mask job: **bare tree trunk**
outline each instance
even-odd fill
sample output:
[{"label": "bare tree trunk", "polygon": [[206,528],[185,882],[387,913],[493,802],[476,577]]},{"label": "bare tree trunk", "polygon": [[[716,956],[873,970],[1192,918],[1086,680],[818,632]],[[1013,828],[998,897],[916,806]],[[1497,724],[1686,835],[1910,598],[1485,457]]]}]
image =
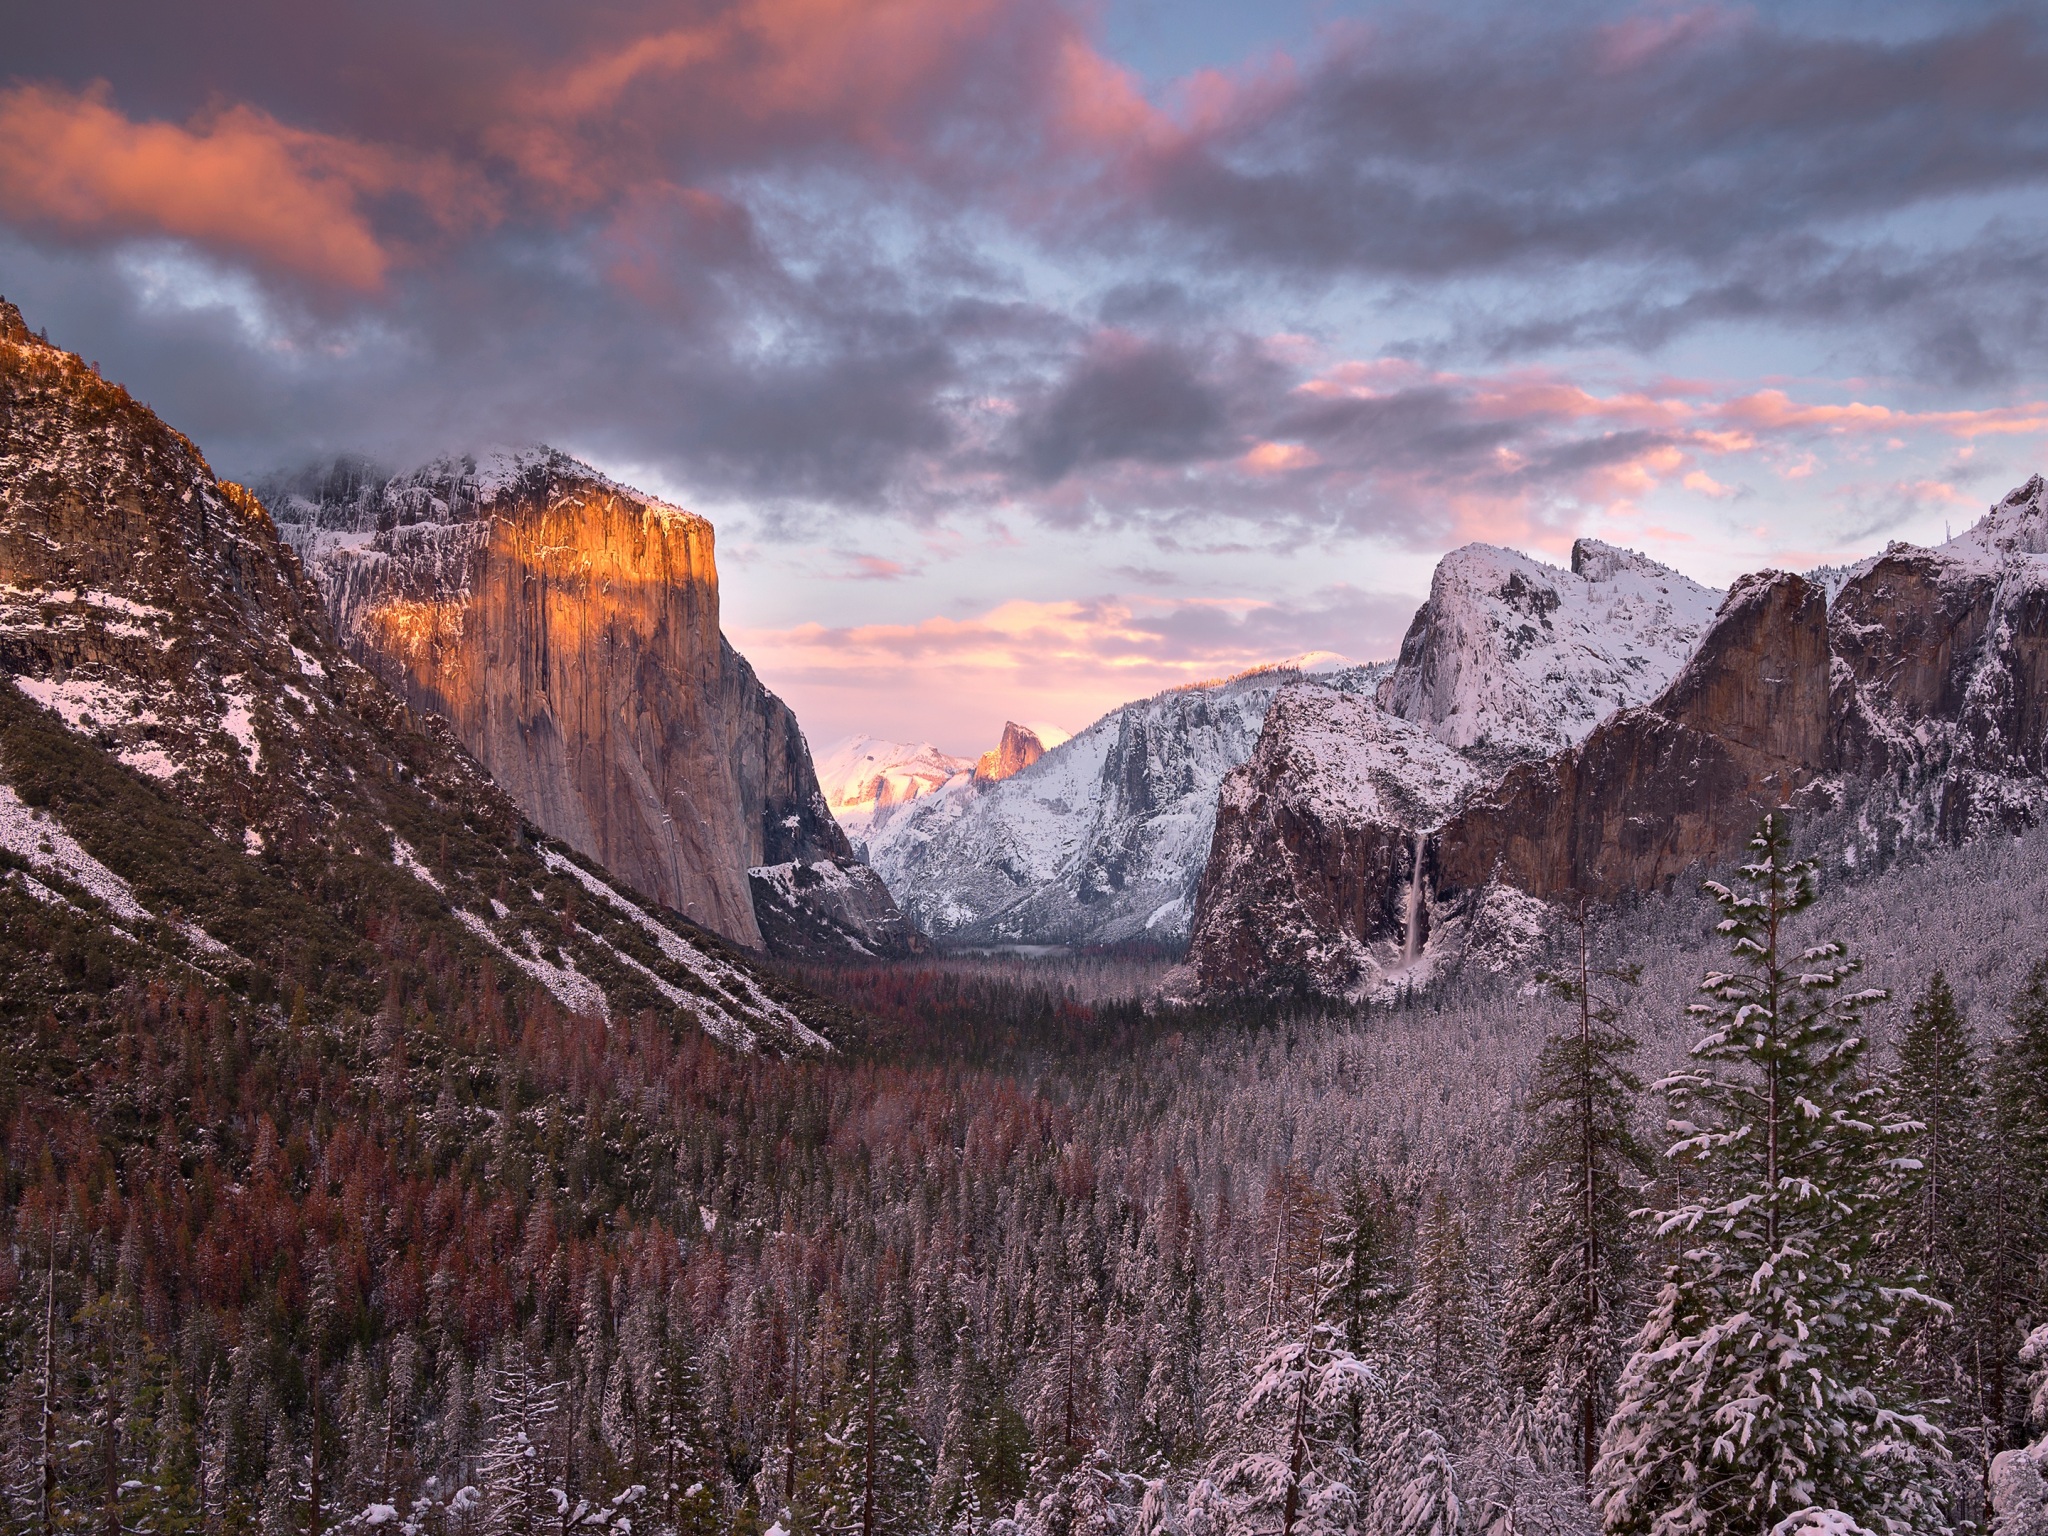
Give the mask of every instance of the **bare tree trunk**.
[{"label": "bare tree trunk", "polygon": [[43,1365],[43,1385],[41,1415],[41,1525],[44,1536],[54,1536],[55,1526],[54,1514],[57,1480],[55,1453],[54,1394],[55,1234],[53,1226],[50,1238],[46,1285],[45,1343]]},{"label": "bare tree trunk", "polygon": [[875,1536],[875,1508],[877,1448],[877,1376],[873,1339],[868,1340],[868,1374],[865,1409],[864,1484],[861,1536]]},{"label": "bare tree trunk", "polygon": [[324,1421],[321,1391],[321,1374],[317,1347],[312,1363],[311,1402],[312,1417],[309,1471],[309,1503],[306,1528],[309,1536],[318,1536],[322,1528],[321,1523]]},{"label": "bare tree trunk", "polygon": [[801,1388],[800,1359],[801,1326],[793,1315],[791,1333],[790,1381],[785,1424],[785,1463],[783,1501],[785,1506],[793,1509],[797,1468],[797,1426]]},{"label": "bare tree trunk", "polygon": [[114,1357],[109,1338],[108,1369],[102,1387],[102,1495],[103,1499],[102,1526],[103,1536],[120,1536],[121,1526],[119,1503],[119,1428]]},{"label": "bare tree trunk", "polygon": [[1305,1456],[1305,1414],[1308,1391],[1307,1359],[1304,1355],[1302,1376],[1299,1384],[1291,1434],[1288,1483],[1283,1508],[1282,1536],[1291,1536],[1300,1510],[1300,1486]]}]

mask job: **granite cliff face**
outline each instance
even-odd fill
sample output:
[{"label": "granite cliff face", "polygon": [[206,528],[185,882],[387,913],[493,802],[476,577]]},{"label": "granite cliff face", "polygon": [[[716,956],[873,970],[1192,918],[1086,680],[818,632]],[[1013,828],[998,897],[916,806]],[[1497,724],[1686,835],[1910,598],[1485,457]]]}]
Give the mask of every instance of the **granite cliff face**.
[{"label": "granite cliff face", "polygon": [[[263,487],[283,534],[302,554],[351,653],[416,707],[441,717],[527,815],[649,897],[750,948],[765,942],[757,904],[766,888],[749,871],[822,861],[857,869],[843,835],[824,807],[805,742],[792,714],[720,635],[713,530],[706,520],[617,485],[564,454],[545,449],[439,461],[404,476],[384,477],[351,462]],[[880,882],[850,873],[880,948],[899,942],[902,927]],[[778,934],[793,938],[788,905],[776,897]],[[842,931],[851,913],[835,909],[827,929]]]},{"label": "granite cliff face", "polygon": [[1342,992],[1361,975],[1396,969],[1412,937],[1419,950],[1426,913],[1408,910],[1424,839],[1416,830],[1439,822],[1469,790],[1476,771],[1463,756],[1420,727],[1364,700],[1303,680],[1282,688],[1274,698],[1251,758],[1224,780],[1217,804],[1214,838],[1198,892],[1192,961],[1205,984],[1221,990],[1250,985]]},{"label": "granite cliff face", "polygon": [[1832,767],[1827,610],[1822,589],[1795,574],[1749,576],[1734,587],[1699,651],[1666,691],[1650,704],[1622,711],[1596,727],[1583,743],[1542,762],[1519,765],[1449,818],[1430,840],[1429,899],[1440,902],[1495,881],[1540,899],[1582,893],[1600,901],[1664,887],[1683,871],[1723,862],[1753,833],[1760,808],[1789,804]]},{"label": "granite cliff face", "polygon": [[[1444,694],[1426,679],[1427,647],[1411,643],[1378,697],[1381,712],[1333,725],[1275,708],[1253,758],[1226,784],[1189,955],[1194,984],[1210,990],[1298,985],[1349,998],[1419,981],[1460,953],[1503,962],[1527,951],[1546,920],[1542,902],[1582,895],[1601,901],[1664,888],[1737,856],[1763,809],[1789,804],[1809,816],[1842,866],[1888,858],[1898,847],[2032,825],[2048,810],[2048,494],[2038,477],[2006,498],[1978,525],[1935,551],[1898,545],[1850,570],[1831,606],[1820,583],[1789,573],[1762,573],[1737,582],[1681,667],[1652,697],[1628,699],[1562,749],[1497,768],[1500,734],[1456,725],[1462,713],[1510,720],[1570,719],[1529,669],[1489,671],[1478,709],[1417,707]],[[1331,781],[1396,771],[1388,714],[1416,715],[1463,767],[1432,769],[1446,793],[1430,803],[1330,792]],[[1684,645],[1684,634],[1639,605],[1611,628],[1624,665],[1605,674],[1647,680]],[[1425,612],[1409,637],[1489,631],[1486,622]],[[1509,570],[1503,607],[1554,611],[1525,599],[1525,578]],[[1461,584],[1438,582],[1432,605]],[[1627,664],[1630,649],[1649,653],[1645,666]]]},{"label": "granite cliff face", "polygon": [[994,783],[1012,778],[1039,760],[1047,749],[1038,734],[1029,728],[1007,721],[997,747],[979,756],[973,772],[974,779],[981,783]]},{"label": "granite cliff face", "polygon": [[69,1009],[81,990],[62,965],[46,962],[60,947],[94,955],[109,976],[233,991],[261,1006],[310,995],[326,1018],[363,1020],[388,1004],[388,979],[425,954],[445,975],[462,968],[477,995],[597,1017],[650,1015],[742,1047],[797,1051],[825,1048],[808,1005],[701,928],[650,911],[532,827],[435,715],[418,711],[349,657],[298,561],[254,496],[215,477],[195,446],[75,357],[32,336],[13,308],[0,304],[0,806],[0,903],[10,934],[47,933],[40,960],[0,979],[0,1009]]}]

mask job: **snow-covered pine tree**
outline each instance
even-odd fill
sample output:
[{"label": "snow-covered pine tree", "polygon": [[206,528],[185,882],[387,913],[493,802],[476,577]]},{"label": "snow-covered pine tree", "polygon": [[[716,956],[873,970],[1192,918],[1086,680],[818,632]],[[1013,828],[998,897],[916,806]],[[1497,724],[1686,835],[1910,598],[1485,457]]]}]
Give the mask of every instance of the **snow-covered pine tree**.
[{"label": "snow-covered pine tree", "polygon": [[477,1464],[485,1502],[482,1529],[491,1536],[539,1536],[560,1513],[551,1489],[548,1447],[557,1432],[567,1384],[553,1379],[531,1361],[525,1347],[515,1339],[505,1346],[489,1387],[488,1440]]},{"label": "snow-covered pine tree", "polygon": [[2026,1412],[2014,1356],[2035,1325],[2048,1321],[2048,1302],[2044,1302],[2044,1266],[2048,1266],[2048,957],[2036,963],[2009,1006],[2006,1037],[1999,1044],[1994,1061],[1993,1132],[1980,1173],[1979,1288],[1985,1337],[1984,1410],[1992,1453],[2024,1444]]},{"label": "snow-covered pine tree", "polygon": [[844,1369],[832,1373],[832,1386],[821,1434],[798,1478],[806,1530],[876,1536],[917,1530],[929,1506],[932,1470],[929,1449],[913,1425],[908,1398],[908,1363],[902,1342],[876,1312],[853,1318],[846,1328]]},{"label": "snow-covered pine tree", "polygon": [[1639,966],[1598,966],[1592,960],[1588,914],[1583,900],[1574,918],[1578,940],[1573,964],[1544,978],[1571,1009],[1568,1027],[1549,1036],[1538,1059],[1527,1105],[1536,1129],[1516,1173],[1541,1181],[1541,1194],[1523,1223],[1516,1275],[1505,1311],[1504,1375],[1538,1413],[1538,1430],[1557,1420],[1582,1481],[1589,1483],[1628,1331],[1628,1305],[1635,1255],[1630,1218],[1638,1188],[1654,1160],[1632,1131],[1632,1109],[1642,1084],[1626,1065],[1639,1043],[1620,1026],[1621,990],[1640,981]]},{"label": "snow-covered pine tree", "polygon": [[1483,1287],[1474,1265],[1465,1213],[1453,1205],[1447,1192],[1439,1185],[1415,1240],[1414,1282],[1407,1299],[1407,1322],[1419,1346],[1419,1362],[1449,1413],[1449,1427],[1465,1428],[1485,1421],[1498,1406],[1496,1362],[1488,1345],[1494,1341]]},{"label": "snow-covered pine tree", "polygon": [[[1362,1321],[1349,1315],[1354,1307],[1365,1307],[1367,1327],[1382,1284],[1376,1277],[1377,1215],[1361,1204],[1363,1226],[1340,1219],[1334,1244],[1322,1244],[1322,1203],[1296,1174],[1279,1182],[1277,1219],[1287,1224],[1275,1238],[1263,1353],[1238,1406],[1232,1446],[1211,1468],[1214,1484],[1231,1504],[1238,1527],[1286,1536],[1332,1536],[1355,1529],[1360,1507],[1359,1413],[1361,1400],[1375,1383],[1375,1375],[1348,1343],[1348,1328]],[[1318,1255],[1314,1263],[1301,1263],[1302,1254]]]},{"label": "snow-covered pine tree", "polygon": [[1948,1528],[1940,1504],[1941,1433],[1906,1397],[1888,1360],[1900,1306],[1913,1299],[1872,1274],[1872,1233],[1896,1196],[1899,1116],[1864,1070],[1860,1012],[1883,995],[1851,986],[1859,966],[1833,941],[1792,951],[1785,925],[1816,898],[1816,865],[1793,859],[1784,815],[1766,816],[1735,885],[1709,882],[1736,965],[1703,979],[1710,1002],[1692,1006],[1710,1027],[1691,1051],[1693,1066],[1664,1080],[1687,1198],[1654,1218],[1682,1247],[1623,1372],[1596,1473],[1606,1530],[1655,1536],[1735,1536],[1828,1528],[1923,1536]]},{"label": "snow-covered pine tree", "polygon": [[1895,1272],[1919,1272],[1929,1293],[1949,1309],[1917,1308],[1902,1320],[1898,1354],[1924,1398],[1947,1402],[1943,1417],[1952,1452],[1971,1451],[1953,1470],[1952,1506],[1966,1518],[1974,1516],[1988,1463],[1980,1377],[1986,1344],[1994,1354],[1999,1345],[1985,1336],[1980,1286],[1984,1193],[1980,1178],[1986,1149],[1980,1066],[1969,1026],[1943,973],[1937,970],[1915,1003],[1898,1042],[1891,1083],[1898,1113],[1917,1127],[1901,1139],[1901,1148],[1917,1166],[1904,1171],[1899,1204],[1878,1234],[1878,1251],[1884,1266]]}]

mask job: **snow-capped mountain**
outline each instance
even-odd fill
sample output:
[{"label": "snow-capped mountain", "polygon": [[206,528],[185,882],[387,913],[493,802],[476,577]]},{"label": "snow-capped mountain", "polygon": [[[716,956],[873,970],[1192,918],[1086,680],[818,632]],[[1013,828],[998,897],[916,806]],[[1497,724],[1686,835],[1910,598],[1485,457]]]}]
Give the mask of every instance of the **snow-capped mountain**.
[{"label": "snow-capped mountain", "polygon": [[[1275,708],[1255,756],[1227,782],[1189,957],[1194,976],[1209,990],[1300,984],[1352,998],[1426,976],[1434,962],[1480,935],[1511,944],[1541,920],[1540,902],[1583,895],[1602,902],[1660,888],[1738,855],[1763,809],[1789,804],[1815,827],[1825,853],[1844,867],[1996,830],[2014,831],[2048,818],[2048,488],[2038,476],[2003,499],[1977,525],[1933,550],[1899,544],[1840,573],[1748,575],[1731,589],[1702,636],[1679,600],[1698,597],[1631,556],[1625,583],[1639,595],[1606,604],[1606,635],[1559,644],[1564,601],[1531,600],[1520,561],[1486,561],[1501,575],[1498,604],[1474,603],[1442,579],[1433,593],[1454,611],[1422,614],[1379,701],[1411,713],[1478,771],[1455,806],[1316,794],[1315,782],[1353,754],[1377,761],[1388,740],[1381,721],[1352,721],[1339,748],[1316,712]],[[1424,679],[1431,635],[1457,636],[1456,668],[1436,667],[1437,686]],[[1469,664],[1473,636],[1510,638],[1493,672]],[[1580,546],[1573,567],[1581,577],[1619,568],[1606,551]],[[1522,728],[1554,711],[1565,745],[1537,756],[1540,731]],[[1521,658],[1549,651],[1555,662],[1518,669]],[[1524,633],[1500,619],[1517,610],[1530,617]],[[1583,727],[1606,701],[1624,706]],[[1500,772],[1504,743],[1520,757]]]},{"label": "snow-capped mountain", "polygon": [[1446,554],[1434,572],[1430,597],[1419,609],[1402,645],[1398,664],[1379,690],[1379,704],[1479,763],[1499,766],[1526,757],[1543,755],[1581,739],[1613,711],[1655,696],[1678,674],[1712,621],[1722,594],[1636,553],[1588,538],[1575,542],[1567,571],[1510,550],[1477,543]]},{"label": "snow-capped mountain", "polygon": [[1425,887],[1425,836],[1509,765],[1541,757],[1582,740],[1615,712],[1657,696],[1686,665],[1713,620],[1719,594],[1637,553],[1585,538],[1574,545],[1569,570],[1515,552],[1475,543],[1444,556],[1394,663],[1370,700],[1332,702],[1311,687],[1291,689],[1268,716],[1255,754],[1226,780],[1193,928],[1191,962],[1202,983],[1213,988],[1291,981],[1329,992],[1352,994],[1420,964],[1432,914]]},{"label": "snow-capped mountain", "polygon": [[817,762],[818,778],[829,809],[857,847],[864,842],[874,820],[935,791],[957,776],[972,773],[975,761],[944,753],[929,742],[899,743],[864,735],[847,738],[821,755]]},{"label": "snow-capped mountain", "polygon": [[[1221,683],[1180,688],[1122,706],[1007,779],[990,782],[963,774],[869,822],[866,855],[917,928],[949,943],[1095,944],[1145,938],[1176,944],[1185,938],[1214,823],[1217,790],[1226,774],[1251,753],[1273,694],[1300,673],[1267,667]],[[1352,667],[1327,672],[1317,685],[1370,693],[1385,669]]]}]

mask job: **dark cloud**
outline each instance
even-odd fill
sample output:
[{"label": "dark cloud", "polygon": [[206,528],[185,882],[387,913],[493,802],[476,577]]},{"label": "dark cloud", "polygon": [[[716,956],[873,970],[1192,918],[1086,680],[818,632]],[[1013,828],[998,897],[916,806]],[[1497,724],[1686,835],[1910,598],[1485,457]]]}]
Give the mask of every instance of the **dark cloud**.
[{"label": "dark cloud", "polygon": [[1419,21],[1361,32],[1283,92],[1252,93],[1238,113],[1147,158],[1134,167],[1147,206],[1231,258],[1292,269],[1431,279],[1565,261],[1725,260],[1754,242],[1848,218],[1885,214],[1954,195],[2039,186],[2048,171],[2048,36],[2037,15],[2017,12],[1903,40],[1813,35],[1739,13],[1642,13],[1615,24],[1553,26],[1502,16],[1480,28]]},{"label": "dark cloud", "polygon": [[1205,377],[1198,359],[1180,347],[1113,334],[1099,340],[1042,400],[1033,403],[1018,426],[1017,441],[1025,473],[1042,484],[1054,483],[1079,469],[1123,460],[1172,465],[1218,455],[1227,444],[1225,403],[1215,382]]},{"label": "dark cloud", "polygon": [[[1598,348],[1647,355],[1703,328],[1801,326],[1856,365],[1907,373],[1926,391],[2008,388],[2037,376],[2048,325],[2048,256],[2024,214],[2048,175],[2048,33],[2033,13],[1937,12],[1911,36],[1850,35],[1839,18],[1648,10],[1608,22],[1520,11],[1341,32],[1296,74],[1238,81],[1180,119],[1145,103],[1093,48],[1078,12],[1047,0],[909,0],[883,7],[770,0],[460,0],[319,7],[83,0],[10,17],[0,112],[0,271],[35,323],[105,364],[240,475],[356,448],[395,464],[490,441],[544,438],[658,472],[695,495],[748,500],[770,533],[796,533],[849,510],[926,520],[958,507],[1140,527],[1190,548],[1390,530],[1424,544],[1470,528],[1474,497],[1562,518],[1616,474],[1685,445],[1682,428],[1479,390],[1471,369]],[[1407,372],[1332,388],[1274,330],[1332,330],[1390,296],[1429,316]],[[2016,209],[2009,219],[1950,229],[1941,214],[1970,195]],[[170,195],[201,173],[218,178],[213,201]],[[160,180],[98,173],[111,158]],[[38,149],[97,146],[60,165]]]}]

